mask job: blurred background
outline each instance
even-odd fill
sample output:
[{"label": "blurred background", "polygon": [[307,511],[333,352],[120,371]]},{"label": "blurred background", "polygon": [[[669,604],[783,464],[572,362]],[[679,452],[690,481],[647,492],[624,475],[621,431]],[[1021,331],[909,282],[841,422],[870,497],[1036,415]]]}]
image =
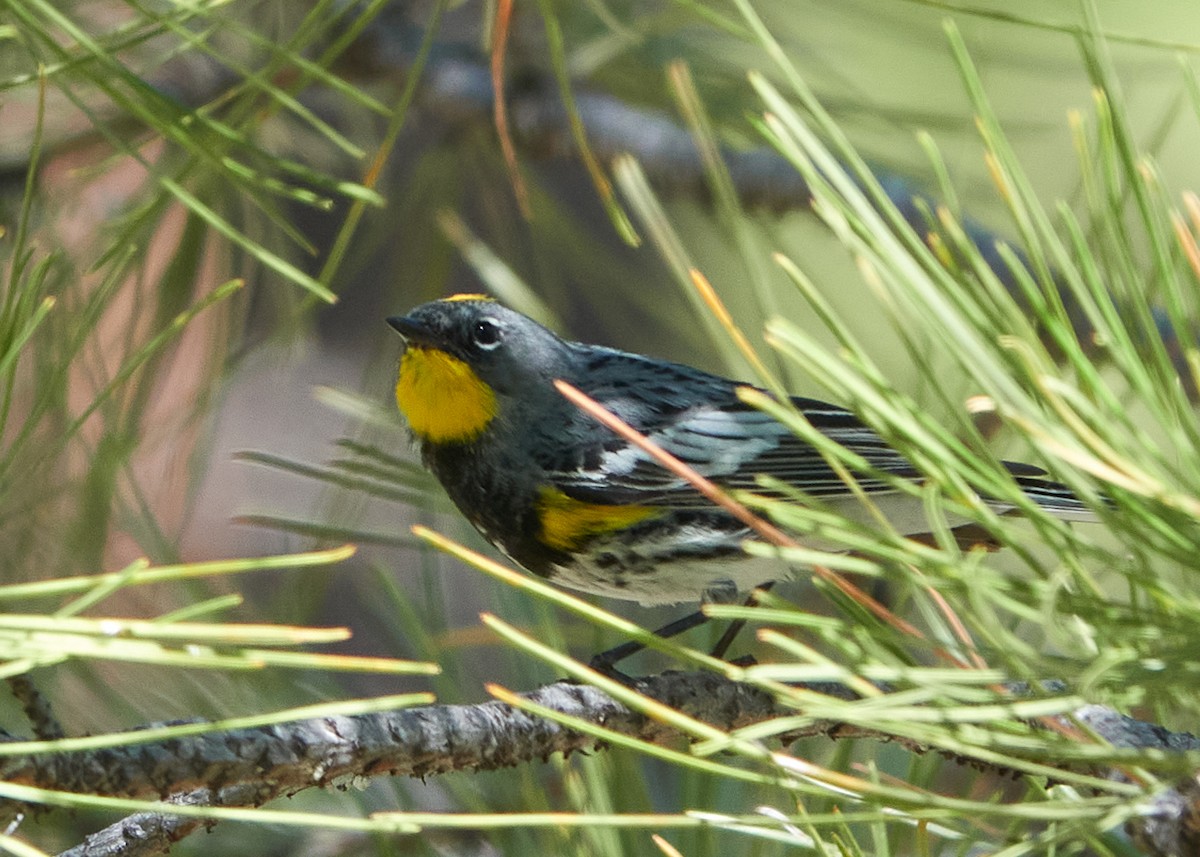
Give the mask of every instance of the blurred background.
[{"label": "blurred background", "polygon": [[[446,672],[436,680],[296,674],[238,675],[87,662],[36,674],[72,735],[127,727],[150,720],[246,713],[348,695],[434,688],[443,702],[479,702],[484,679],[526,689],[556,676],[498,648],[475,619],[488,608],[583,657],[609,642],[414,544],[408,526],[420,521],[483,548],[420,472],[390,398],[400,343],[382,319],[437,296],[488,290],[571,336],[751,379],[679,275],[682,259],[702,270],[757,345],[764,320],[781,315],[821,336],[821,323],[769,259],[776,250],[796,260],[887,371],[891,383],[925,402],[932,387],[970,396],[968,383],[912,366],[847,252],[811,213],[805,188],[749,121],[763,112],[746,74],[782,77],[731,8],[664,2],[556,3],[493,4],[372,2],[151,4],[73,0],[54,4],[10,3],[0,9],[0,210],[3,229],[5,344],[20,353],[5,397],[0,507],[6,581],[118,570],[141,556],[159,563],[266,554],[355,540],[360,554],[337,567],[125,593],[109,611],[154,617],[224,586],[248,596],[228,619],[349,626],[355,637],[341,652],[439,660]],[[1042,201],[1078,204],[1083,190],[1070,115],[1092,122],[1093,85],[1078,45],[1088,21],[1075,4],[768,0],[754,5],[780,46],[860,152],[904,196],[948,201],[985,231],[1011,240],[1016,233],[993,183],[943,24],[957,25],[1004,128]],[[1200,8],[1187,0],[1140,4],[1100,0],[1095,6],[1133,130],[1170,198],[1199,185],[1196,70]],[[365,794],[305,793],[294,806],[526,809],[577,805],[593,776],[617,776],[635,761],[611,757],[482,776],[374,784]],[[635,220],[639,242],[626,241],[604,201],[571,130],[578,119],[602,173],[624,153],[640,162],[680,243],[672,245]],[[506,841],[464,835],[397,845],[326,835],[306,840],[303,853],[501,853],[548,843],[517,831]],[[735,180],[732,209],[705,171],[681,99],[680,75],[688,75]],[[741,810],[753,795],[689,793],[676,771],[636,768],[645,793]],[[230,842],[246,832],[226,825],[184,844],[178,853],[250,853]],[[495,122],[492,66],[501,59],[517,182]],[[613,853],[636,846],[595,834],[561,834],[575,853]],[[45,829],[47,848],[70,845],[96,819],[55,820]],[[295,853],[298,834],[259,832],[258,853]],[[948,200],[919,133],[934,141],[956,199]],[[824,395],[811,380],[776,361],[794,394]],[[21,327],[48,296],[55,304],[25,342]],[[909,332],[928,341],[930,366],[939,367],[939,329]],[[616,608],[649,625],[668,617],[626,605]],[[703,854],[720,847],[697,836],[686,853]]]}]

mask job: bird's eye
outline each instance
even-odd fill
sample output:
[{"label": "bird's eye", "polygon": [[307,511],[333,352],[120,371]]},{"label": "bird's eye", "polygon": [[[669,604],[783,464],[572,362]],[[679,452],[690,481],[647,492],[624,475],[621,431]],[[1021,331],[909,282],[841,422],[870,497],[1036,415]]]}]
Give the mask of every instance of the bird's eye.
[{"label": "bird's eye", "polygon": [[498,323],[491,319],[485,318],[476,322],[473,331],[473,339],[476,346],[485,350],[492,350],[500,344],[502,337],[502,332]]}]

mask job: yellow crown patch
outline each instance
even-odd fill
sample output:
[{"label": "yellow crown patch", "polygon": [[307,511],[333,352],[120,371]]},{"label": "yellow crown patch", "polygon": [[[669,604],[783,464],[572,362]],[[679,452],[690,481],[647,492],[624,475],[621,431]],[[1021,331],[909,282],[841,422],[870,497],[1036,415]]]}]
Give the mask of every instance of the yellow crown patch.
[{"label": "yellow crown patch", "polygon": [[485,301],[488,302],[495,302],[495,299],[486,294],[478,293],[460,293],[441,299],[441,302]]}]

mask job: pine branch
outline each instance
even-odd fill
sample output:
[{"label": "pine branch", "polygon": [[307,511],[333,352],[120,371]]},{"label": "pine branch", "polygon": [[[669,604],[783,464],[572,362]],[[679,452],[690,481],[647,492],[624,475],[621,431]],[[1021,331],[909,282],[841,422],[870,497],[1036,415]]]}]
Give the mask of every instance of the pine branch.
[{"label": "pine branch", "polygon": [[[151,857],[168,854],[173,845],[199,829],[211,827],[216,823],[210,819],[161,813],[145,812],[131,815],[88,837],[79,845],[61,853],[58,857]],[[240,806],[253,805],[267,799],[254,786],[236,785],[217,790],[199,789],[172,797],[170,802],[190,806]]]},{"label": "pine branch", "polygon": [[[146,743],[135,746],[10,758],[2,767],[5,781],[48,789],[118,797],[168,796],[170,800],[201,806],[253,806],[315,786],[337,786],[380,775],[425,777],[447,772],[494,770],[604,746],[597,739],[496,701],[470,705],[441,705],[349,717],[330,717]],[[635,681],[637,691],[694,718],[728,731],[796,712],[782,707],[765,691],[706,672],[670,672]],[[560,681],[523,695],[525,700],[628,736],[659,744],[680,740],[677,730],[630,710],[596,688]],[[111,854],[161,854],[174,842],[211,820],[144,813],[126,818],[66,853],[78,857]],[[1158,796],[1131,834],[1152,855],[1184,854],[1199,846],[1195,781]],[[1063,725],[1083,724],[1116,748],[1153,749],[1173,753],[1200,750],[1200,738],[1130,718],[1102,705],[1087,705],[1060,719]],[[919,754],[932,748],[865,726],[818,721],[788,733],[785,740],[824,735],[834,739],[865,738],[896,742]],[[953,761],[984,769],[998,769],[973,757],[941,752]],[[807,689],[843,698],[850,696],[841,686],[823,685]]]}]

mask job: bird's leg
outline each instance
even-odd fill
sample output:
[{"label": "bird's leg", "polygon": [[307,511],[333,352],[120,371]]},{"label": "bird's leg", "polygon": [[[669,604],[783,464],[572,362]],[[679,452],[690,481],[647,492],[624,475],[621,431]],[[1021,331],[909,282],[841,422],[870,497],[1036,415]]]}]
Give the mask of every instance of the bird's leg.
[{"label": "bird's leg", "polygon": [[[632,640],[595,655],[589,663],[592,668],[607,675],[621,676],[615,669],[616,664],[645,649],[646,644]],[[667,639],[686,632],[707,622],[708,618],[705,614],[698,610],[679,618],[655,630],[654,635]]]},{"label": "bird's leg", "polygon": [[[713,658],[723,659],[730,646],[744,627],[747,620],[738,618],[731,623],[713,648],[710,653]],[[754,589],[743,604],[748,607],[757,606],[760,594],[767,592],[773,587],[775,581],[767,581]],[[745,664],[745,658],[738,659],[738,665],[743,666],[753,665],[754,661],[752,657],[750,657],[750,662]]]},{"label": "bird's leg", "polygon": [[[620,677],[620,673],[614,669],[616,664],[646,648],[645,644],[637,641],[629,641],[598,654],[591,659],[590,664],[592,668],[609,675]],[[666,640],[706,623],[710,617],[698,609],[655,630],[655,635]],[[736,599],[737,590],[732,581],[722,581],[712,585],[703,592],[701,604],[720,603],[730,603]],[[721,658],[745,624],[745,620],[735,620],[724,633],[711,653],[712,657]],[[745,602],[748,607],[757,603],[757,593],[769,590],[774,582],[767,582],[756,589]]]}]

